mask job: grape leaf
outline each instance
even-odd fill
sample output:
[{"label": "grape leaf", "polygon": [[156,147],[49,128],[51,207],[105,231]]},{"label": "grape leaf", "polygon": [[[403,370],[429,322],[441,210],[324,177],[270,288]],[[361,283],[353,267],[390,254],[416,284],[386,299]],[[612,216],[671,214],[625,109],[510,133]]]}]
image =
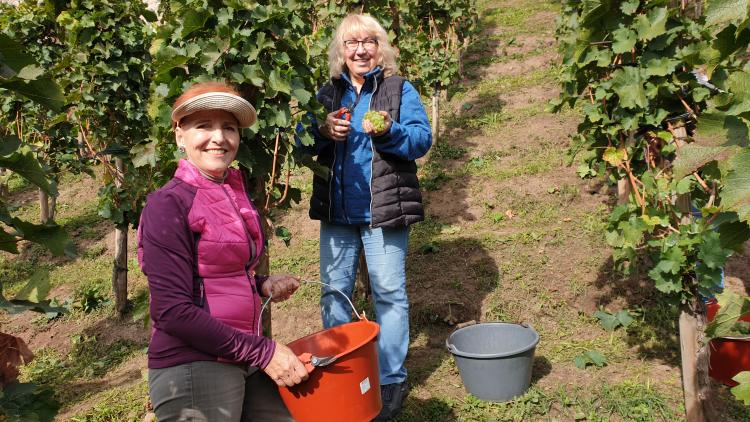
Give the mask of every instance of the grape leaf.
[{"label": "grape leaf", "polygon": [[671,74],[680,63],[680,61],[675,59],[671,59],[667,57],[662,57],[660,58],[651,58],[644,63],[643,74],[644,77],[655,76],[665,76]]},{"label": "grape leaf", "polygon": [[621,165],[625,161],[626,155],[626,151],[623,149],[618,149],[614,147],[609,147],[605,149],[603,154],[602,159],[611,165],[616,167]]},{"label": "grape leaf", "polygon": [[716,295],[719,307],[719,309],[713,321],[706,326],[705,333],[708,339],[716,338],[725,336],[732,332],[734,326],[740,317],[750,312],[750,299],[741,296],[731,291],[727,290]]},{"label": "grape leaf", "polygon": [[50,184],[42,167],[32,151],[28,147],[24,147],[9,156],[0,157],[0,166],[11,170],[37,186],[52,197],[57,195],[57,191],[54,185]]},{"label": "grape leaf", "polygon": [[735,145],[747,147],[749,143],[748,132],[748,126],[739,118],[735,116],[730,116],[724,113],[718,112],[706,112],[700,116],[698,120],[697,131],[695,135],[696,142],[703,146],[724,146]]},{"label": "grape leaf", "polygon": [[620,8],[622,12],[626,15],[631,15],[636,12],[640,2],[639,0],[626,0],[621,3]]},{"label": "grape leaf", "polygon": [[614,331],[619,324],[618,319],[612,314],[602,311],[598,311],[593,315],[598,318],[601,326],[608,331]]},{"label": "grape leaf", "polygon": [[14,135],[7,136],[0,136],[0,156],[8,155],[14,152],[18,149],[22,142]]},{"label": "grape leaf", "polygon": [[667,6],[650,10],[646,15],[638,15],[635,20],[635,27],[637,31],[639,40],[650,40],[666,32],[666,24],[668,17],[668,13]]},{"label": "grape leaf", "polygon": [[292,238],[292,236],[291,231],[287,228],[283,226],[277,226],[275,230],[275,235],[281,239],[287,247],[288,247]]},{"label": "grape leaf", "polygon": [[742,371],[736,375],[731,379],[738,383],[738,385],[730,389],[730,390],[737,400],[742,401],[745,405],[750,406],[750,371]]},{"label": "grape leaf", "polygon": [[719,233],[711,231],[704,234],[702,243],[698,254],[698,258],[702,263],[710,268],[722,268],[726,262],[726,259],[731,255],[731,251],[723,248],[721,244]]},{"label": "grape leaf", "polygon": [[634,320],[630,315],[628,311],[623,309],[617,312],[616,317],[619,322],[622,326],[626,328],[634,322]]},{"label": "grape leaf", "polygon": [[673,170],[673,176],[676,178],[682,178],[698,170],[707,164],[713,161],[724,161],[737,151],[738,147],[728,146],[704,146],[697,143],[692,143],[682,147],[677,150]]},{"label": "grape leaf", "polygon": [[183,24],[181,34],[180,33],[181,38],[185,38],[193,32],[203,27],[209,16],[208,11],[202,10],[188,9],[182,17]]},{"label": "grape leaf", "polygon": [[643,84],[643,80],[639,69],[635,67],[625,67],[627,68],[618,69],[612,73],[612,89],[618,96],[620,100],[620,105],[625,108],[644,108],[648,105],[648,101],[646,95]]},{"label": "grape leaf", "polygon": [[633,31],[628,28],[623,27],[613,31],[612,35],[614,40],[612,47],[612,51],[617,54],[629,52],[634,48],[637,41],[637,34]]},{"label": "grape leaf", "polygon": [[725,185],[720,195],[722,203],[726,211],[736,211],[740,220],[746,222],[750,221],[750,149],[745,149],[730,159],[729,165],[730,169],[724,180]]},{"label": "grape leaf", "polygon": [[605,365],[606,365],[607,361],[606,357],[604,356],[599,352],[595,350],[591,350],[586,352],[587,357],[588,356],[592,363],[594,363],[597,367],[601,367]]},{"label": "grape leaf", "polygon": [[705,11],[706,21],[706,25],[711,26],[723,27],[730,23],[736,26],[749,17],[748,13],[750,6],[749,0],[712,0],[707,3]]},{"label": "grape leaf", "polygon": [[45,300],[51,288],[49,277],[49,271],[43,268],[39,268],[34,272],[29,280],[23,288],[15,295],[14,300],[25,300],[38,303]]}]

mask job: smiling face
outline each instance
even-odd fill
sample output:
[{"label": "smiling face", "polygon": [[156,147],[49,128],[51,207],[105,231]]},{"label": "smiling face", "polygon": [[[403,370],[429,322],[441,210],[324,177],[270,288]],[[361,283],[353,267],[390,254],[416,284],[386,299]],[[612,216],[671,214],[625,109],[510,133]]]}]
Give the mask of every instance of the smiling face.
[{"label": "smiling face", "polygon": [[[377,38],[375,35],[364,32],[356,32],[344,37],[344,41],[363,41],[356,44],[354,50],[343,45],[345,61],[346,66],[352,79],[361,79],[378,65],[379,57]],[[376,42],[363,42],[367,40]]]},{"label": "smiling face", "polygon": [[205,173],[217,177],[222,177],[227,169],[234,159],[237,153],[240,140],[240,135],[237,120],[231,113],[223,110],[205,110],[193,113],[183,118],[175,129],[177,146],[184,146],[188,160]]}]

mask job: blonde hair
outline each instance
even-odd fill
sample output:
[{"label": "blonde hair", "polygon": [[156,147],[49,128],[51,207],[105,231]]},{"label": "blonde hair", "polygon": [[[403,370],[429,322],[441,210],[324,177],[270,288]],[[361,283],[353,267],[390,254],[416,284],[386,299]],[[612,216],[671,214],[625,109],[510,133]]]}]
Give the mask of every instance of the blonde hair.
[{"label": "blonde hair", "polygon": [[332,78],[339,78],[345,69],[345,61],[344,42],[345,38],[355,33],[364,33],[375,38],[378,42],[378,51],[377,64],[382,68],[385,77],[391,76],[398,73],[397,58],[397,54],[394,48],[390,43],[387,33],[377,20],[367,14],[348,14],[341,22],[338,27],[328,48],[328,55],[329,73]]}]

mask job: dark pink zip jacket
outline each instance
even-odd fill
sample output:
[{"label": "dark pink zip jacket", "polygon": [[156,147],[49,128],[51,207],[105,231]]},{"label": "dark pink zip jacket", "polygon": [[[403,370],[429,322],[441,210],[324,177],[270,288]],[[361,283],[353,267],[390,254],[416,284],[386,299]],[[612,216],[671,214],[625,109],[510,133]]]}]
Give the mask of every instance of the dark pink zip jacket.
[{"label": "dark pink zip jacket", "polygon": [[[149,368],[164,368],[195,361],[223,361],[247,363],[251,366],[263,368],[268,364],[275,350],[275,342],[256,333],[260,310],[260,287],[265,278],[254,276],[254,269],[264,246],[259,214],[248,198],[239,170],[230,169],[224,183],[209,181],[189,161],[181,160],[174,178],[162,188],[150,194],[142,214],[138,232],[138,256],[141,267],[148,279],[152,328],[151,341],[148,350]],[[204,282],[195,280],[196,273]]]}]

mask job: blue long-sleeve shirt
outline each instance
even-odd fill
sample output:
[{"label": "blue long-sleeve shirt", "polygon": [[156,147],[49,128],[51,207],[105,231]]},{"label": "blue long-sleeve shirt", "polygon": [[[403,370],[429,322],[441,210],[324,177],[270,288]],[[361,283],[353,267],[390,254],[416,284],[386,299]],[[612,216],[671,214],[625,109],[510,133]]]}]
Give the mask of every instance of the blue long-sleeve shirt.
[{"label": "blue long-sleeve shirt", "polygon": [[[382,154],[390,154],[407,161],[414,160],[425,155],[431,146],[432,141],[430,124],[419,94],[410,82],[405,81],[402,89],[399,122],[394,121],[386,134],[373,138],[363,131],[362,122],[365,113],[369,111],[373,94],[376,88],[376,77],[381,71],[380,67],[365,75],[365,81],[358,94],[346,73],[342,73],[342,79],[346,81],[346,89],[342,96],[341,105],[351,111],[351,130],[345,142],[335,142],[335,159],[332,167],[331,196],[331,222],[342,224],[369,224],[371,220],[371,187],[373,148]],[[315,140],[315,153],[333,141],[321,135],[315,123],[312,128],[312,133]]]}]

